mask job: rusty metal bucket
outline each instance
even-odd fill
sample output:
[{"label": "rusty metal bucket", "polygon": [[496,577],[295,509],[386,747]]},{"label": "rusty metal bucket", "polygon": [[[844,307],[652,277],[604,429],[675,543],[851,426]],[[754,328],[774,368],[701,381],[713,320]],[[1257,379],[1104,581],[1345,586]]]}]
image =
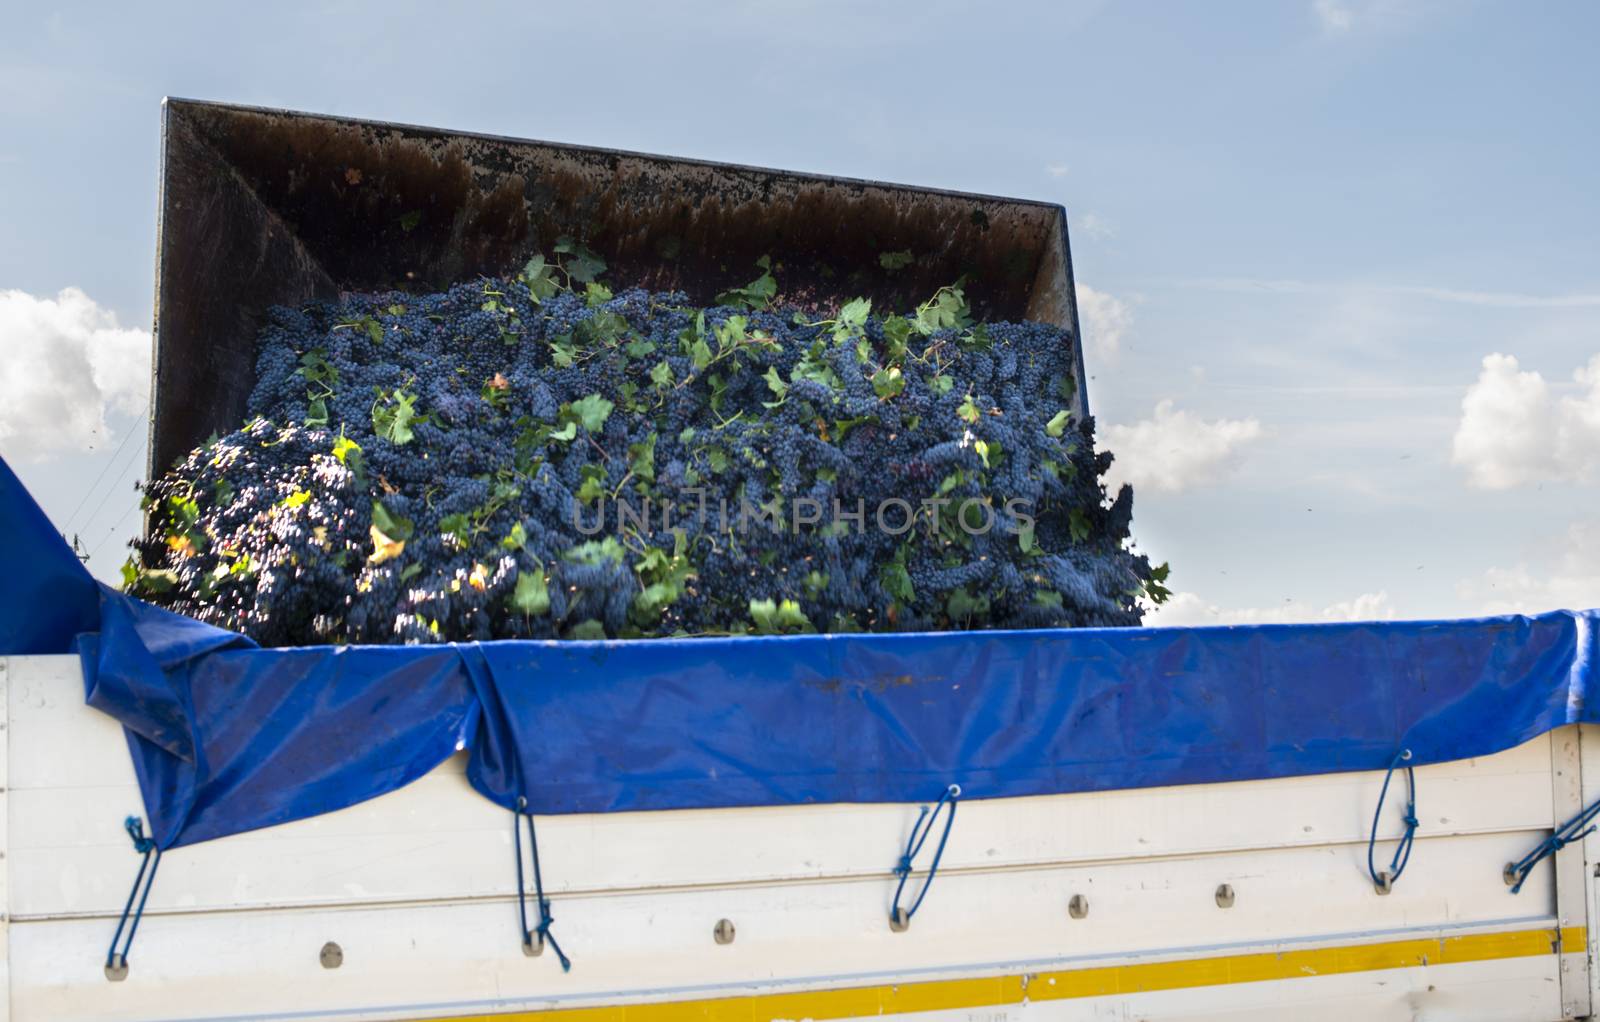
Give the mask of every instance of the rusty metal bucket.
[{"label": "rusty metal bucket", "polygon": [[[1065,210],[1055,204],[184,99],[164,102],[150,471],[155,475],[209,436],[238,426],[254,381],[253,343],[267,308],[351,290],[440,288],[477,275],[513,271],[564,234],[579,238],[608,261],[610,285],[679,289],[700,302],[749,279],[763,254],[783,264],[780,297],[810,307],[827,307],[863,294],[879,308],[908,309],[964,274],[974,314],[991,319],[1031,319],[1063,326],[1079,337]],[[879,255],[910,250],[916,261],[898,270],[880,266]],[[1088,414],[1080,344],[1076,412]]]}]

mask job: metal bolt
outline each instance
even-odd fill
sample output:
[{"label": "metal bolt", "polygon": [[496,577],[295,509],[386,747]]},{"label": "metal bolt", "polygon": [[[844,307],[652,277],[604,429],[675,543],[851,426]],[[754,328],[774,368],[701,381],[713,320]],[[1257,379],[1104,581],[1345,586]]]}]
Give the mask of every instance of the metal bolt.
[{"label": "metal bolt", "polygon": [[[1513,886],[1517,883],[1516,864],[1508,862],[1503,869],[1502,878],[1506,886]],[[1595,875],[1600,877],[1600,866],[1597,867]]]},{"label": "metal bolt", "polygon": [[1068,912],[1070,917],[1074,919],[1082,919],[1087,916],[1089,909],[1088,899],[1081,894],[1074,894],[1068,902]]},{"label": "metal bolt", "polygon": [[720,945],[725,945],[733,943],[735,936],[735,926],[729,919],[724,918],[718,921],[714,928],[713,934],[715,942]]},{"label": "metal bolt", "polygon": [[319,959],[322,966],[326,969],[337,969],[343,964],[344,957],[342,949],[339,944],[331,941],[324,944],[320,952]]},{"label": "metal bolt", "polygon": [[1225,883],[1218,886],[1215,892],[1215,899],[1216,903],[1219,908],[1231,908],[1235,902],[1235,893],[1231,885]]}]

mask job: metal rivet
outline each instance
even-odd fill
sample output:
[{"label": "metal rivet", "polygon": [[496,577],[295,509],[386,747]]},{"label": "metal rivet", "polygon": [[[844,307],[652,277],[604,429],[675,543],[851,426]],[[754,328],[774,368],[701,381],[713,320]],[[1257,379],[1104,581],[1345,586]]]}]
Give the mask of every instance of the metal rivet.
[{"label": "metal rivet", "polygon": [[1379,872],[1377,881],[1374,886],[1377,894],[1385,896],[1391,893],[1392,889],[1393,876],[1389,870]]},{"label": "metal rivet", "polygon": [[319,959],[322,966],[326,969],[335,969],[340,967],[343,963],[344,958],[342,950],[339,944],[331,941],[324,944],[320,952]]},{"label": "metal rivet", "polygon": [[114,954],[109,962],[104,968],[104,974],[109,981],[116,982],[124,981],[128,974],[128,965],[124,955]]},{"label": "metal rivet", "polygon": [[[1508,862],[1503,869],[1502,878],[1506,886],[1513,886],[1517,883],[1516,864]],[[1600,867],[1597,866],[1596,875],[1600,877]]]},{"label": "metal rivet", "polygon": [[532,957],[538,957],[543,954],[545,947],[545,939],[543,934],[535,932],[528,937],[522,944],[522,950],[525,956]]},{"label": "metal rivet", "polygon": [[730,920],[725,918],[718,921],[713,932],[715,942],[720,945],[730,944],[734,941],[736,932],[734,925]]},{"label": "metal rivet", "polygon": [[889,921],[890,929],[894,932],[905,932],[909,929],[910,917],[905,908],[896,908],[891,914]]},{"label": "metal rivet", "polygon": [[1219,908],[1229,908],[1233,906],[1235,902],[1235,893],[1231,885],[1225,883],[1218,886],[1215,892],[1215,899],[1216,903]]},{"label": "metal rivet", "polygon": [[1074,919],[1082,919],[1087,916],[1089,909],[1088,899],[1081,894],[1074,894],[1068,902],[1068,912],[1070,917]]}]

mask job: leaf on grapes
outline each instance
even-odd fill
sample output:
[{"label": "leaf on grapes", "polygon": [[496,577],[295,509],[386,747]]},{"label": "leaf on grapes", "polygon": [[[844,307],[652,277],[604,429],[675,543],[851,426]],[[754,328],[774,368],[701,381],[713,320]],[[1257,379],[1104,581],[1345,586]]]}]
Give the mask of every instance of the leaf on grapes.
[{"label": "leaf on grapes", "polygon": [[1027,554],[1033,551],[1035,544],[1035,525],[1031,521],[1028,525],[1018,530],[1017,535],[1020,549],[1022,553]]},{"label": "leaf on grapes", "polygon": [[381,502],[374,502],[372,508],[372,523],[387,536],[403,542],[412,538],[414,527],[411,519],[391,513]]},{"label": "leaf on grapes", "polygon": [[603,258],[568,236],[560,237],[554,247],[554,252],[567,256],[563,263],[564,268],[573,281],[586,284],[593,282],[606,271],[607,265]]},{"label": "leaf on grapes", "polygon": [[511,599],[512,606],[521,613],[527,616],[542,616],[550,611],[550,601],[547,584],[542,569],[531,571],[524,571],[519,574]]},{"label": "leaf on grapes", "polygon": [[769,367],[764,377],[766,383],[771,391],[780,402],[786,398],[789,386],[784,380],[776,367]]},{"label": "leaf on grapes", "polygon": [[772,274],[770,257],[762,256],[756,263],[763,271],[761,276],[743,287],[735,288],[717,295],[716,300],[717,304],[741,307],[753,310],[765,309],[777,294],[777,284]]},{"label": "leaf on grapes", "polygon": [[458,545],[465,546],[469,542],[472,530],[471,522],[469,516],[464,513],[455,513],[439,519],[439,530],[441,535],[455,540]]},{"label": "leaf on grapes", "polygon": [[695,369],[704,370],[713,360],[713,354],[709,345],[703,337],[696,337],[691,344],[688,353]]},{"label": "leaf on grapes", "polygon": [[892,272],[905,268],[914,262],[914,257],[910,250],[897,251],[880,253],[878,260],[881,267],[886,270]]},{"label": "leaf on grapes", "polygon": [[1063,608],[1063,597],[1060,592],[1052,590],[1040,590],[1033,594],[1032,601],[1034,605],[1047,608],[1059,610]]},{"label": "leaf on grapes", "polygon": [[929,336],[943,329],[965,328],[971,324],[963,293],[959,286],[951,285],[939,289],[932,298],[918,307],[912,322],[913,330],[924,336]]},{"label": "leaf on grapes", "polygon": [[400,571],[399,578],[401,582],[406,582],[420,574],[424,567],[419,563],[413,563],[408,565]]},{"label": "leaf on grapes", "polygon": [[523,524],[519,521],[513,525],[508,535],[500,541],[501,548],[512,551],[523,550],[526,544],[527,536]]},{"label": "leaf on grapes", "polygon": [[636,337],[626,345],[625,351],[629,358],[642,359],[657,351],[657,345],[653,341],[640,337]]},{"label": "leaf on grapes", "polygon": [[568,640],[581,641],[603,641],[608,638],[603,624],[597,620],[589,619],[574,626],[567,634]]},{"label": "leaf on grapes", "polygon": [[898,363],[904,358],[912,331],[911,322],[902,316],[896,315],[887,317],[883,322],[882,327],[885,341],[887,362]]},{"label": "leaf on grapes", "polygon": [[594,565],[609,561],[619,566],[625,558],[625,549],[617,538],[609,536],[601,540],[592,540],[574,546],[563,555],[566,560],[577,564]]},{"label": "leaf on grapes", "polygon": [[186,558],[195,556],[198,552],[189,536],[184,533],[176,533],[169,536],[167,540],[167,547],[179,557]]},{"label": "leaf on grapes", "polygon": [[571,403],[570,411],[589,433],[598,433],[615,407],[614,403],[597,394],[592,394]]},{"label": "leaf on grapes", "polygon": [[1071,413],[1065,410],[1060,410],[1046,424],[1046,434],[1054,439],[1062,436],[1070,423]]},{"label": "leaf on grapes", "polygon": [[981,416],[981,410],[970,393],[965,396],[963,401],[957,410],[958,417],[970,424],[977,422]]},{"label": "leaf on grapes", "polygon": [[574,439],[576,435],[577,423],[574,421],[568,421],[561,428],[551,431],[549,435],[550,439],[559,441],[568,442]]},{"label": "leaf on grapes", "polygon": [[308,426],[326,426],[330,420],[325,398],[319,397],[309,400],[304,424]]},{"label": "leaf on grapes", "polygon": [[580,501],[593,502],[600,500],[608,495],[607,477],[606,471],[601,467],[591,464],[582,466],[581,473],[582,482],[575,495]]},{"label": "leaf on grapes", "polygon": [[651,432],[643,442],[629,445],[630,469],[636,477],[653,482],[655,478],[655,453],[658,437],[657,432]]},{"label": "leaf on grapes", "polygon": [[952,591],[947,599],[946,612],[952,622],[965,622],[976,616],[981,617],[988,614],[990,606],[989,598],[981,595],[975,597],[963,587]]},{"label": "leaf on grapes", "polygon": [[554,277],[553,268],[546,263],[545,257],[541,254],[537,254],[529,260],[520,274],[520,278],[528,288],[534,304],[542,304],[543,300],[551,297],[561,288]]},{"label": "leaf on grapes", "polygon": [[650,373],[650,378],[653,384],[660,389],[670,388],[674,382],[674,375],[671,366],[667,361],[663,360],[653,367]]},{"label": "leaf on grapes", "polygon": [[613,299],[613,293],[609,288],[602,284],[591,282],[586,285],[585,296],[586,304],[591,308],[596,308]]},{"label": "leaf on grapes", "polygon": [[769,599],[751,599],[748,604],[749,614],[757,632],[761,634],[778,634],[801,631],[815,631],[796,601],[787,598],[780,602]]},{"label": "leaf on grapes", "polygon": [[935,393],[941,395],[948,394],[953,387],[954,381],[953,377],[945,375],[939,375],[932,378],[930,382],[930,388]]},{"label": "leaf on grapes", "polygon": [[1074,543],[1081,543],[1088,539],[1091,533],[1092,525],[1088,516],[1079,508],[1073,508],[1069,515],[1069,530],[1071,538]]},{"label": "leaf on grapes", "polygon": [[345,436],[343,430],[335,441],[332,451],[333,456],[342,463],[352,468],[357,467],[350,459],[355,458],[356,465],[359,461],[362,449],[357,442]]},{"label": "leaf on grapes", "polygon": [[469,587],[480,592],[486,591],[488,578],[488,568],[481,563],[474,563],[468,578]]},{"label": "leaf on grapes", "polygon": [[1141,585],[1145,596],[1158,606],[1166,602],[1172,597],[1173,593],[1165,584],[1170,574],[1170,564],[1165,562],[1150,569],[1150,577],[1142,581]]},{"label": "leaf on grapes", "polygon": [[570,335],[564,335],[550,343],[552,362],[556,368],[570,368],[575,364],[577,353],[577,348]]},{"label": "leaf on grapes", "polygon": [[412,210],[402,215],[399,219],[399,223],[403,231],[408,233],[415,229],[420,223],[422,218],[422,212],[419,210]]},{"label": "leaf on grapes", "polygon": [[178,586],[179,580],[177,573],[167,569],[156,569],[139,571],[137,586],[141,591],[153,593],[163,593],[170,592]]},{"label": "leaf on grapes", "polygon": [[829,574],[811,570],[802,582],[808,598],[815,600],[825,591],[830,580]]},{"label": "leaf on grapes", "polygon": [[403,553],[405,546],[405,540],[392,538],[382,531],[378,525],[374,524],[369,528],[370,538],[375,551],[368,557],[368,563],[374,565],[382,564],[399,556]]},{"label": "leaf on grapes", "polygon": [[907,385],[899,367],[890,367],[880,370],[872,376],[872,384],[875,392],[880,399],[887,400],[901,394]]},{"label": "leaf on grapes", "polygon": [[914,599],[915,593],[909,573],[902,559],[897,559],[884,565],[880,571],[880,581],[885,593],[898,602],[909,605]]},{"label": "leaf on grapes", "polygon": [[372,413],[374,433],[401,447],[413,439],[412,425],[418,418],[415,408],[416,397],[401,389],[380,398],[379,403],[375,404]]},{"label": "leaf on grapes", "polygon": [[382,325],[375,319],[369,317],[365,319],[365,330],[370,340],[375,344],[381,344],[384,339],[384,331]]},{"label": "leaf on grapes", "polygon": [[303,490],[299,490],[294,492],[280,502],[280,506],[289,509],[299,508],[310,500],[311,494],[307,491]]},{"label": "leaf on grapes", "polygon": [[973,446],[981,461],[985,468],[990,467],[989,454],[989,444],[983,440],[976,440]]}]

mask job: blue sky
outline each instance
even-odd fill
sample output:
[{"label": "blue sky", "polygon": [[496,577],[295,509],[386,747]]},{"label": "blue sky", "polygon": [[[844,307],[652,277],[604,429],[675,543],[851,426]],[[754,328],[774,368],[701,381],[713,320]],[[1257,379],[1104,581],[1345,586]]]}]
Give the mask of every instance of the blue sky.
[{"label": "blue sky", "polygon": [[82,536],[101,574],[113,573],[136,521],[131,484],[142,466],[144,386],[137,350],[151,313],[160,98],[169,93],[1048,199],[1067,206],[1085,307],[1092,403],[1123,477],[1137,482],[1135,531],[1144,549],[1171,562],[1178,599],[1163,621],[1420,617],[1600,604],[1600,336],[1600,132],[1595,121],[1600,6],[1388,0],[1286,0],[1272,4],[924,3],[465,4],[446,20],[435,5],[342,3],[261,7],[8,6],[0,49],[0,347],[0,449],[61,525]]}]

